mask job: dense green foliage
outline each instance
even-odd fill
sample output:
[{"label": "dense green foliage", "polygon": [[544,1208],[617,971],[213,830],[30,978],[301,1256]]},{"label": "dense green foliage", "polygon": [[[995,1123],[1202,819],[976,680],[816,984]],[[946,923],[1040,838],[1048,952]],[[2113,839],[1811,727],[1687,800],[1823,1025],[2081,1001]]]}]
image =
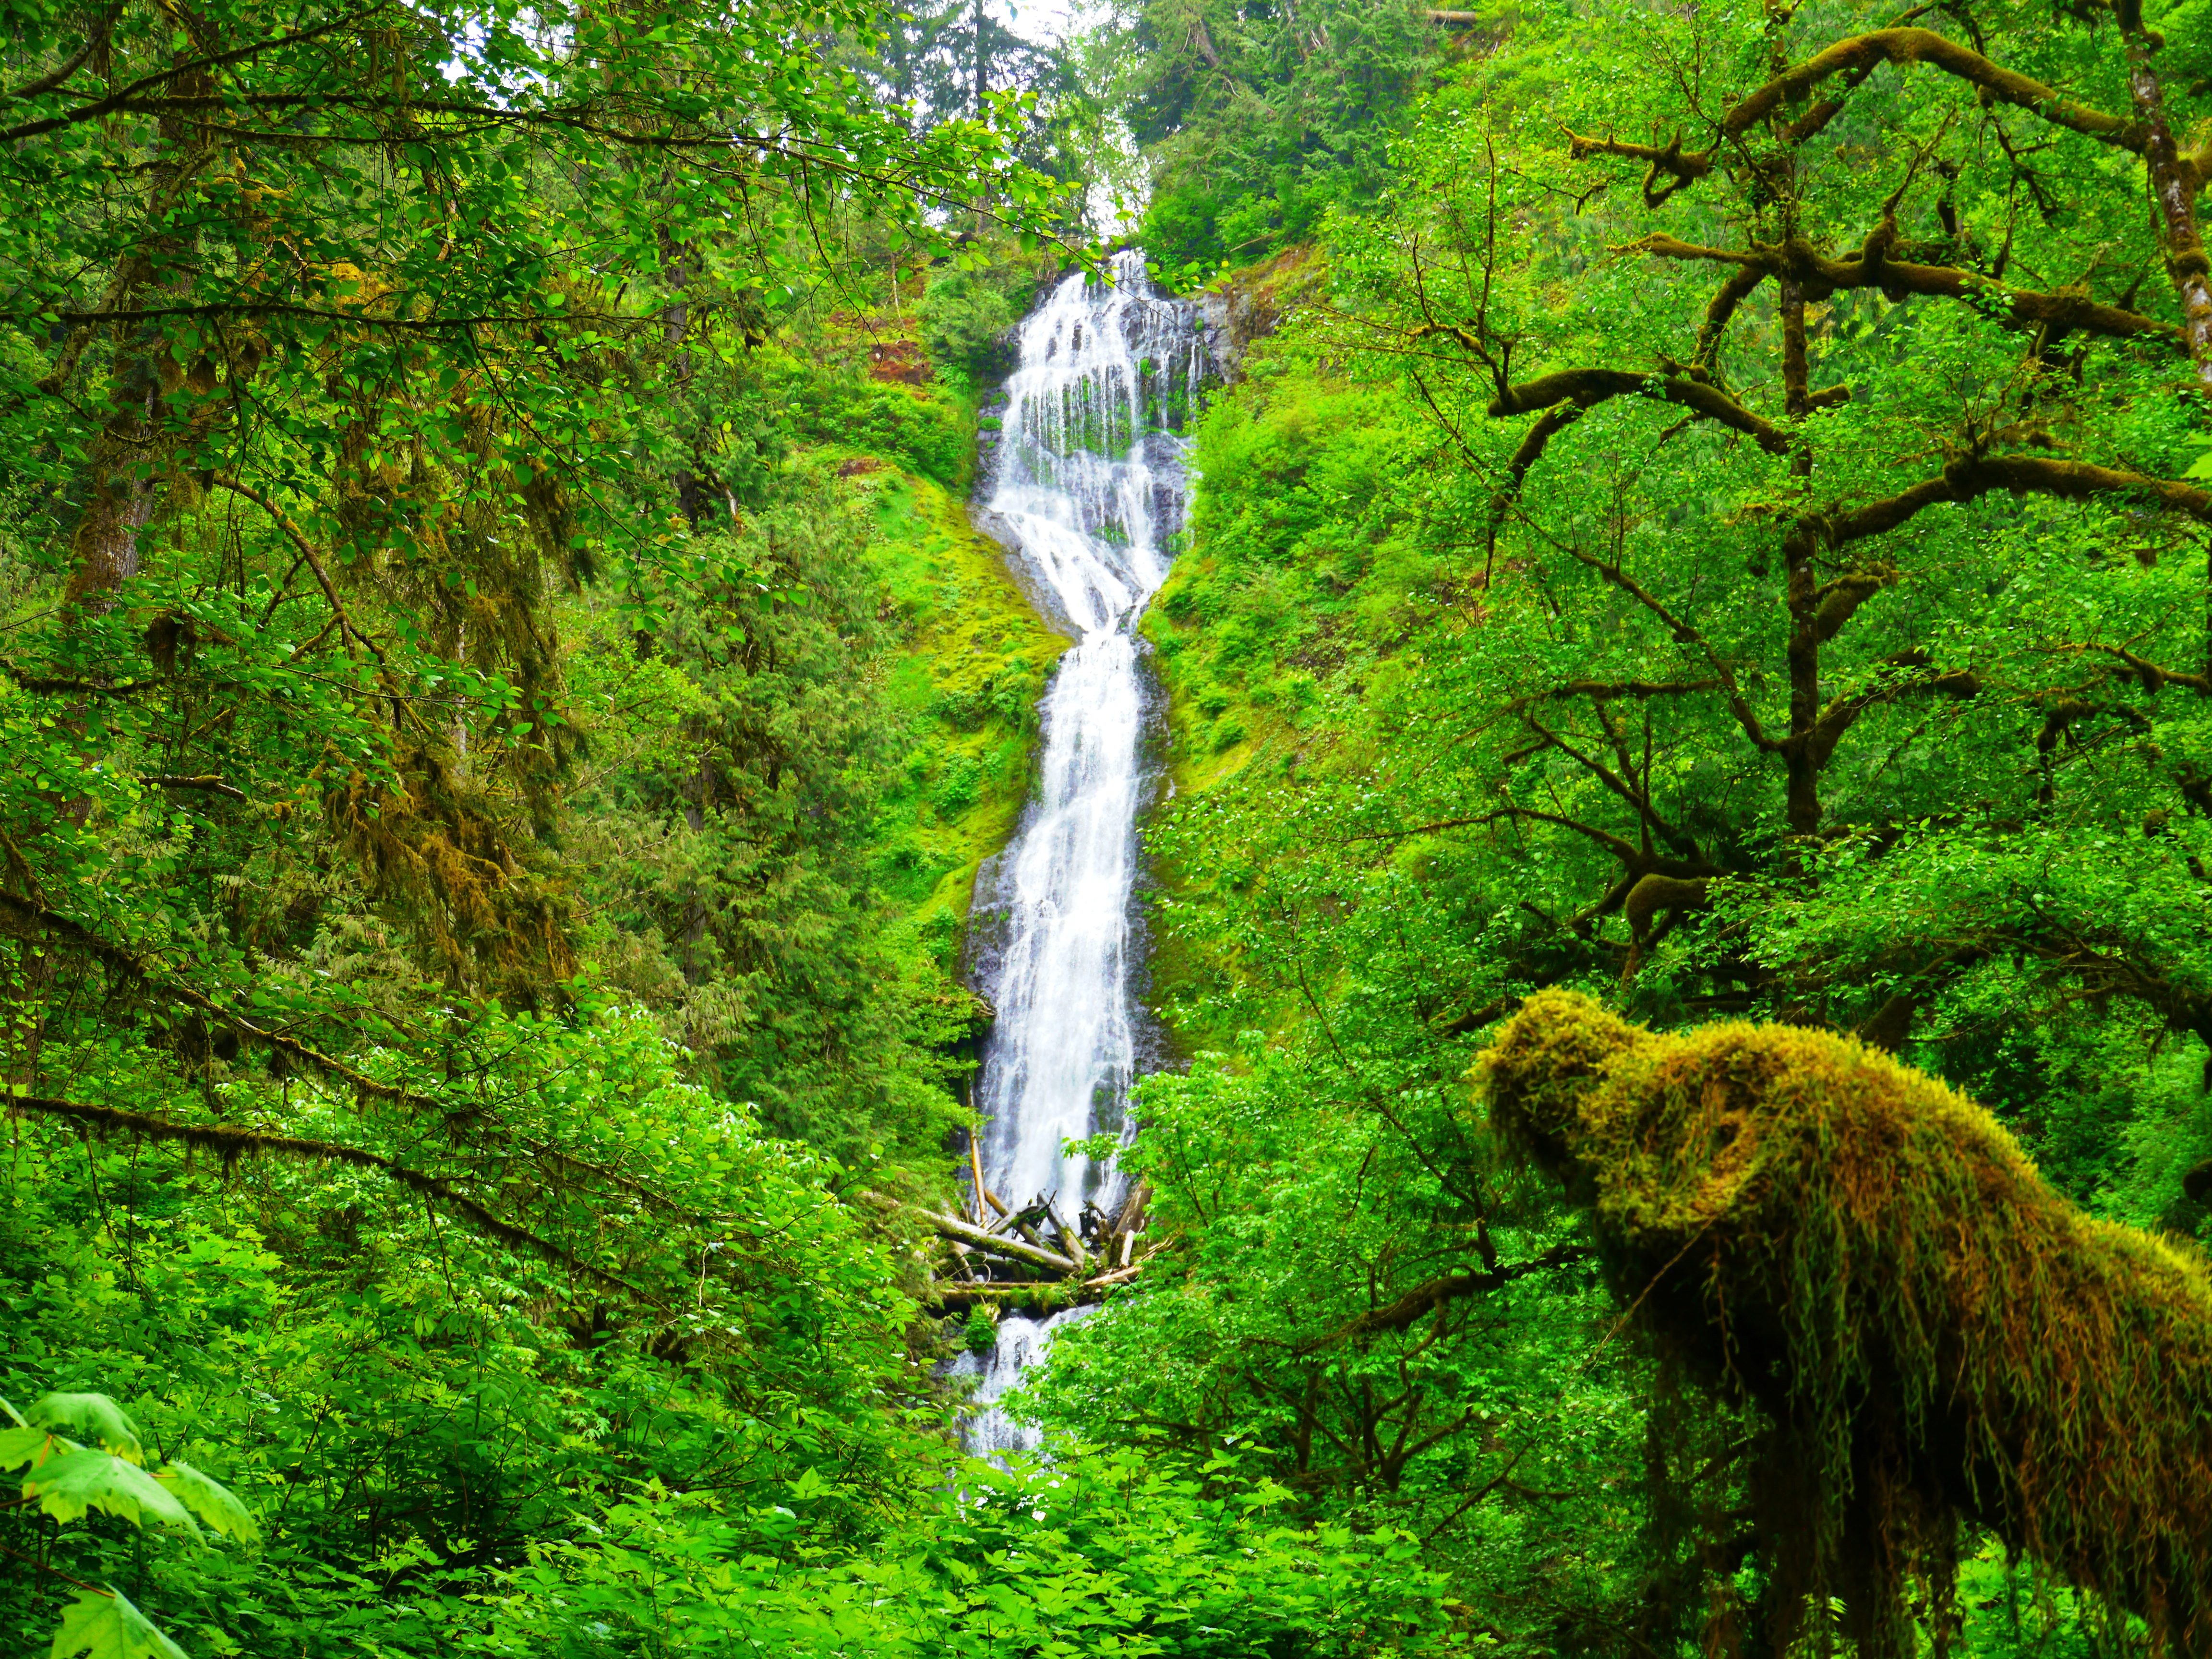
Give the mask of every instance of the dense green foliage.
[{"label": "dense green foliage", "polygon": [[[2172,1517],[2068,1507],[2069,1548],[1978,1518],[1865,1579],[1802,1570],[1759,1505],[1837,1422],[1688,1364],[1709,1304],[1646,1294],[1659,1274],[1498,1141],[1470,1072],[1528,993],[1572,988],[1663,1032],[1735,1016],[1857,1037],[1974,1096],[2040,1167],[2051,1261],[2123,1220],[2192,1262],[2212,1189],[2205,546],[2212,458],[2193,228],[2212,63],[2202,0],[2156,10],[1544,4],[1509,13],[1145,0],[1049,48],[981,6],[265,9],[8,6],[0,256],[0,969],[11,1104],[0,1295],[0,1450],[32,1483],[0,1524],[0,1644],[72,1653],[958,1656],[1776,1653],[1849,1642],[1996,1654],[2128,1651],[2166,1612],[2095,1562]],[[1148,1187],[1151,1255],[1028,1386],[1049,1451],[1008,1470],[960,1459],[940,1360],[993,1337],[988,1310],[945,1316],[916,1212],[957,1190],[978,1006],[957,978],[969,888],[1028,795],[1037,699],[1059,647],[964,517],[978,402],[1008,362],[1005,331],[1079,240],[1085,188],[1117,178],[1116,120],[1150,179],[1147,251],[1172,272],[1270,257],[1216,294],[1237,357],[1199,428],[1189,534],[1150,619],[1176,793],[1152,825],[1153,986],[1188,1063],[1146,1084],[1126,1164]],[[1889,1243],[1933,1285],[1955,1216]],[[1757,1191],[1769,1220],[1819,1180]]]},{"label": "dense green foliage", "polygon": [[261,1520],[253,1547],[223,1550],[49,1506],[9,1516],[0,1603],[9,1651],[49,1640],[72,1580],[113,1589],[197,1652],[446,1652],[497,1629],[477,1601],[538,1552],[590,1540],[630,1491],[706,1491],[772,1516],[787,1491],[828,1494],[780,1544],[793,1565],[928,1513],[944,1423],[898,1230],[845,1200],[856,1185],[937,1188],[973,1004],[951,978],[959,919],[938,890],[1018,808],[1045,635],[943,504],[969,468],[967,387],[934,384],[912,332],[916,270],[951,252],[933,204],[957,198],[994,225],[994,293],[1035,278],[1018,246],[1065,228],[1060,193],[1009,159],[1027,116],[1004,101],[921,133],[818,55],[817,30],[874,46],[866,10],[455,13],[372,7],[297,16],[235,9],[10,9],[5,422],[4,933],[11,1141],[0,1319],[7,1395],[114,1394],[163,1450],[215,1468]]},{"label": "dense green foliage", "polygon": [[1467,23],[1503,21],[1483,15],[1334,0],[1245,3],[1239,0],[1120,0],[1091,43],[1097,73],[1113,88],[1148,185],[1138,238],[1156,267],[1186,282],[1255,260],[1315,234],[1331,210],[1360,210],[1390,192],[1395,172],[1390,149],[1410,123],[1426,75],[1492,38],[1488,29],[1461,33]]},{"label": "dense green foliage", "polygon": [[[1599,1240],[1499,1151],[1465,1076],[1499,1018],[1534,988],[1576,986],[1665,1028],[1735,1014],[1857,1034],[1985,1102],[2075,1204],[2191,1240],[2205,1218],[2204,750],[2208,412],[2183,325],[2203,258],[2173,217],[2146,214],[2145,124],[2127,55],[2151,63],[2184,152],[2203,134],[2205,29],[2195,7],[2154,15],[2154,48],[2122,16],[1977,7],[1944,36],[1877,33],[1895,18],[1838,7],[1525,10],[1475,58],[1429,69],[1419,114],[1395,135],[1391,189],[1334,212],[1306,258],[1309,299],[1247,355],[1200,432],[1191,542],[1146,625],[1173,701],[1175,804],[1147,835],[1165,881],[1157,973],[1194,1063],[1144,1088],[1137,1164],[1182,1249],[1062,1344],[1035,1397],[1048,1419],[1192,1443],[1233,1431],[1325,1513],[1407,1518],[1481,1625],[1516,1651],[1679,1652],[1787,1640],[1804,1589],[1749,1507],[1757,1481],[1795,1479],[1757,1399],[1703,1393],[1620,1315],[1663,1261],[1595,1296]],[[2087,1610],[1970,1530],[1958,1559],[1907,1563],[1923,1642],[1982,1650],[2143,1639],[2124,1609]],[[1223,287],[1231,323],[1290,284],[1280,260]]]}]

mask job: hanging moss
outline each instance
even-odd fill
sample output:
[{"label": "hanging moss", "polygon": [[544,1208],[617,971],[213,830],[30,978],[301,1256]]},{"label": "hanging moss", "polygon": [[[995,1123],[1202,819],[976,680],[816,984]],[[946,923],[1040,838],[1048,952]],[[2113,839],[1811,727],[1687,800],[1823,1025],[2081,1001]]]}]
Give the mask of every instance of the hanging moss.
[{"label": "hanging moss", "polygon": [[2191,1653],[2212,1649],[2212,1291],[2204,1261],[2139,1231],[2090,1218],[2055,1193],[2001,1126],[1960,1092],[1854,1041],[1811,1030],[1733,1023],[1662,1036],[1628,1024],[1576,994],[1535,995],[1505,1028],[1480,1069],[1495,1127],[1587,1206],[1616,1291],[1668,1359],[1721,1393],[1753,1397],[1773,1419],[1754,1476],[1776,1611],[1776,1651],[1796,1638],[1808,1600],[1841,1597],[1848,1628],[1869,1656],[1914,1651],[1907,1591],[1922,1589],[1942,1631],[1961,1522],[1989,1528],[2015,1552],[2144,1620],[2155,1647]]}]

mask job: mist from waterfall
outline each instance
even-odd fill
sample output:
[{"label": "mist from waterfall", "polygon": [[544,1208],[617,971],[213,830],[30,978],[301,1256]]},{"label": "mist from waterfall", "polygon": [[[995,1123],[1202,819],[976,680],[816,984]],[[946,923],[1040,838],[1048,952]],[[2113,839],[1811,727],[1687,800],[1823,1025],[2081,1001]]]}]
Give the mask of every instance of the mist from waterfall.
[{"label": "mist from waterfall", "polygon": [[[979,976],[998,1013],[977,1081],[985,1182],[1012,1206],[1048,1199],[1071,1226],[1086,1203],[1109,1212],[1121,1197],[1112,1165],[1062,1153],[1063,1141],[1124,1130],[1139,1050],[1133,1000],[1135,822],[1146,786],[1143,740],[1147,696],[1134,629],[1146,603],[1164,579],[1186,502],[1182,428],[1194,411],[1206,357],[1194,307],[1153,291],[1139,252],[1115,255],[1107,284],[1075,274],[1060,280],[1023,323],[986,514],[1021,574],[1078,641],[1062,658],[1041,708],[1043,741],[1039,790],[1016,838],[979,886],[976,911],[1002,918],[1002,944]],[[1039,1353],[1065,1313],[1047,1322],[1006,1316],[989,1363],[966,1358],[954,1369],[983,1372],[968,1432],[971,1450],[993,1451],[1027,1443],[1030,1437],[988,1406]]]}]

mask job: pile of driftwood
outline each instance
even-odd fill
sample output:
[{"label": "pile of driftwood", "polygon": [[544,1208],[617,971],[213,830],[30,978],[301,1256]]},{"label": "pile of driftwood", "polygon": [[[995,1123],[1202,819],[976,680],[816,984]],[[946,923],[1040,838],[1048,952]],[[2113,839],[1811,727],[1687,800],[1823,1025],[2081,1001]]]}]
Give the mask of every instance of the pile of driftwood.
[{"label": "pile of driftwood", "polygon": [[991,1191],[977,1166],[973,1172],[973,1212],[966,1217],[926,1210],[921,1215],[949,1245],[956,1273],[939,1279],[939,1301],[949,1310],[1032,1294],[1042,1282],[1064,1286],[1053,1298],[1071,1304],[1094,1300],[1108,1288],[1133,1279],[1149,1250],[1142,1238],[1147,1189],[1139,1182],[1110,1215],[1085,1202],[1073,1224],[1061,1215],[1054,1195],[1042,1195],[1018,1209]]}]

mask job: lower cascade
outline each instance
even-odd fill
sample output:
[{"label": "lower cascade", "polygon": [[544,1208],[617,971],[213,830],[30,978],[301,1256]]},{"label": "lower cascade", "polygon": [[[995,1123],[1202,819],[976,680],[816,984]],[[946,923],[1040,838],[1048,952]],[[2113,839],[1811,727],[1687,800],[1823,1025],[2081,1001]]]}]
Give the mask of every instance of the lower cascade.
[{"label": "lower cascade", "polygon": [[[1032,1213],[1067,1237],[1103,1237],[1128,1195],[1110,1163],[1062,1154],[1064,1141],[1127,1130],[1127,1103],[1140,1058],[1131,979],[1140,946],[1133,923],[1137,818],[1146,788],[1143,738],[1149,695],[1134,629],[1169,569],[1168,541],[1182,526],[1187,496],[1182,430],[1194,410],[1207,358],[1195,307],[1158,294],[1133,249],[1114,256],[1104,283],[1075,272],[1055,284],[1020,326],[1018,366],[1007,381],[1001,441],[983,506],[1017,572],[1078,641],[1061,659],[1041,708],[1043,742],[1040,787],[1015,840],[978,881],[977,913],[1002,918],[994,949],[976,975],[999,1014],[979,1073],[978,1216]],[[981,1376],[965,1436],[969,1450],[986,1455],[1036,1443],[992,1404],[1047,1347],[1054,1328],[1089,1310],[1076,1308],[1041,1321],[1010,1313],[1000,1320],[992,1355],[961,1357],[953,1372]]]}]

